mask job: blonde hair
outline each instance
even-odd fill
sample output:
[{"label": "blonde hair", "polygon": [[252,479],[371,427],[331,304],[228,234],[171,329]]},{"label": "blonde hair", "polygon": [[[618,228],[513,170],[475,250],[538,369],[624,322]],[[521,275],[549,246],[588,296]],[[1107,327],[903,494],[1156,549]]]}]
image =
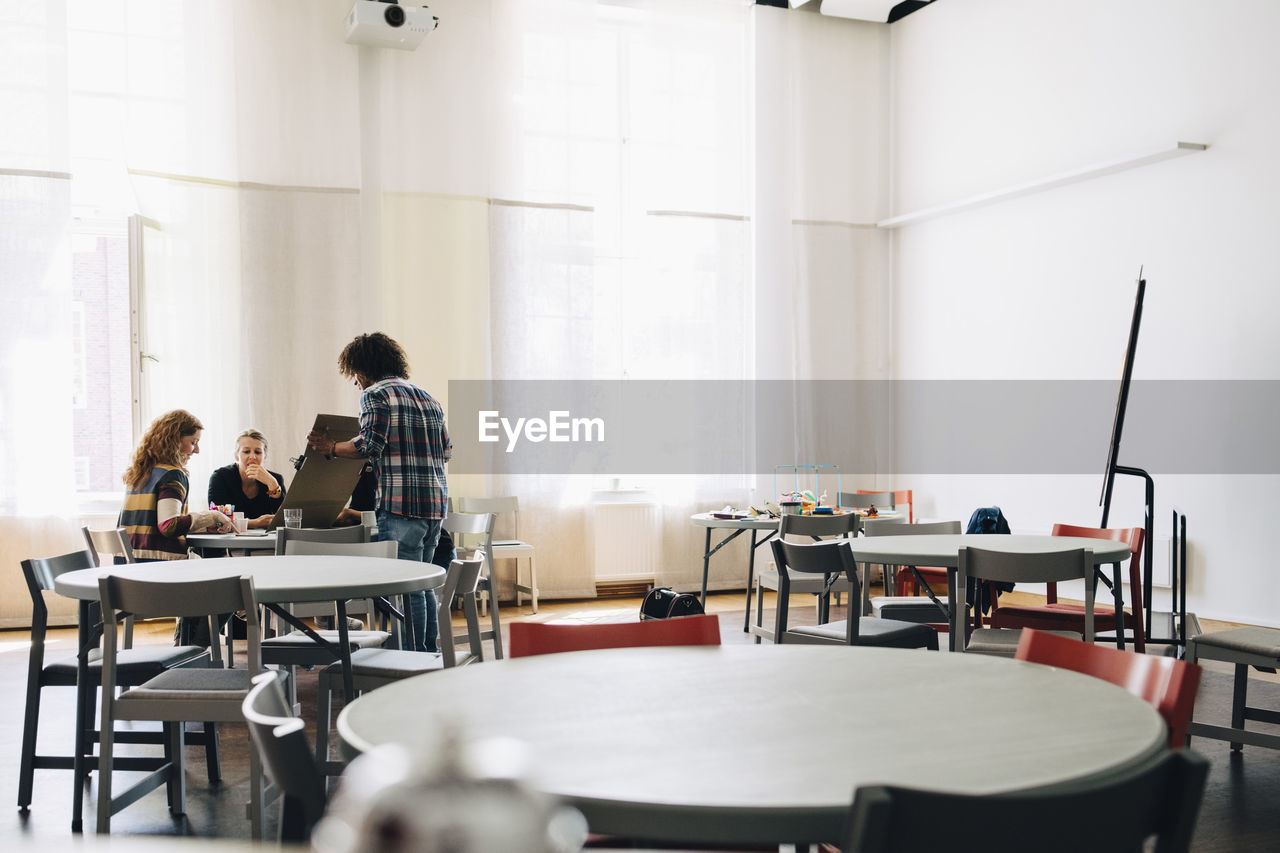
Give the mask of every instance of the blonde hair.
[{"label": "blonde hair", "polygon": [[155,419],[144,434],[122,479],[131,488],[141,487],[155,467],[162,464],[180,465],[179,453],[182,439],[204,429],[202,423],[189,412],[180,409],[168,412]]},{"label": "blonde hair", "polygon": [[235,448],[238,452],[238,446],[240,439],[247,438],[262,442],[264,455],[265,455],[268,449],[268,442],[265,436],[258,430],[253,428],[249,428],[240,433],[236,438],[235,443]]}]

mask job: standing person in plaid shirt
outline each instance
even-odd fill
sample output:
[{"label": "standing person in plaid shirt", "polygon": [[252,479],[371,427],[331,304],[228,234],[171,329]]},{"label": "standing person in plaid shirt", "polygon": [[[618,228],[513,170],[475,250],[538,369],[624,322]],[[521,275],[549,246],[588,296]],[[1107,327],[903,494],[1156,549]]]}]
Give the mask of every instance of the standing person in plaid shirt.
[{"label": "standing person in plaid shirt", "polygon": [[[337,441],[323,432],[312,431],[306,438],[311,449],[342,458],[367,458],[373,463],[377,481],[376,514],[380,539],[397,541],[399,559],[430,562],[435,552],[448,499],[445,465],[451,457],[452,446],[441,405],[429,393],[408,381],[409,368],[404,350],[392,339],[381,332],[357,336],[340,354],[338,364],[341,375],[352,379],[362,391],[359,402],[361,431],[351,440]],[[426,590],[408,594],[407,622],[402,628],[403,649],[437,652],[438,616],[435,592]]]}]

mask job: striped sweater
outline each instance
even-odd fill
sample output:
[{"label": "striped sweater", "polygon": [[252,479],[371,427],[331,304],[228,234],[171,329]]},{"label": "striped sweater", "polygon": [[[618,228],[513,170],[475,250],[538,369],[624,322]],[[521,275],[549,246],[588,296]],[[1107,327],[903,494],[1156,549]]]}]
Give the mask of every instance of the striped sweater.
[{"label": "striped sweater", "polygon": [[[187,508],[188,479],[181,467],[160,465],[153,469],[143,486],[129,489],[117,524],[126,529],[135,558],[139,560],[163,560],[184,559],[188,556],[185,536],[193,522]],[[172,499],[181,502],[181,513],[168,521],[162,529],[158,522],[158,501]]]}]

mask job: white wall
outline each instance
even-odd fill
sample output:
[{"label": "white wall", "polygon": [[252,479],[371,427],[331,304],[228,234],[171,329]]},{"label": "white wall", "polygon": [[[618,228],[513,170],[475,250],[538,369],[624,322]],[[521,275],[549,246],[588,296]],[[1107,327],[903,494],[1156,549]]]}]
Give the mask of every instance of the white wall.
[{"label": "white wall", "polygon": [[[1264,0],[1212,4],[1203,0],[1077,0],[950,0],[929,7],[893,26],[893,215],[1183,141],[1209,143],[1208,151],[900,228],[894,235],[895,364],[900,378],[1021,378],[1113,380],[1119,375],[1138,268],[1144,263],[1148,287],[1134,379],[1207,379],[1276,378],[1277,358],[1274,234],[1279,230],[1280,57],[1272,47],[1280,30],[1280,4]],[[1170,506],[1186,511],[1191,549],[1190,608],[1201,616],[1280,626],[1280,575],[1272,571],[1266,520],[1280,508],[1276,476],[1183,475],[1155,470],[1158,538],[1168,536]],[[1017,528],[1042,528],[1053,521],[1095,522],[1105,446],[1101,448],[1095,477],[964,478],[910,476],[913,489],[933,495],[929,516],[964,517],[977,505],[1000,503]],[[1111,524],[1138,524],[1140,495],[1129,486],[1117,496]],[[1141,441],[1130,434],[1121,449],[1121,464],[1144,466]],[[1095,414],[1110,423],[1111,410]]]}]

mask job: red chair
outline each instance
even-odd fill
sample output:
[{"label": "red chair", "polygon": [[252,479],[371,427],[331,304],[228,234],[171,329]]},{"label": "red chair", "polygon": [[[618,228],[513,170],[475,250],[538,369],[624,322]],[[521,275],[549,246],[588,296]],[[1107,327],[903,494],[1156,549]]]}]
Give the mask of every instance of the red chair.
[{"label": "red chair", "polygon": [[[1145,653],[1146,633],[1143,616],[1143,604],[1145,596],[1141,567],[1141,556],[1145,530],[1139,527],[1124,529],[1092,528],[1061,524],[1054,524],[1050,535],[1094,538],[1125,542],[1130,545],[1129,584],[1134,601],[1129,610],[1124,610],[1118,620],[1113,608],[1096,605],[1094,610],[1095,632],[1119,631],[1132,626],[1134,633],[1134,650]],[[1057,602],[1056,584],[1050,583],[1046,585],[1046,603],[1042,605],[994,605],[989,618],[991,626],[999,628],[1031,627],[1046,630],[1064,630],[1082,633],[1084,609],[1082,605]]]},{"label": "red chair", "polygon": [[1147,655],[1091,644],[1027,628],[1022,633],[1014,659],[1058,667],[1100,678],[1116,685],[1154,706],[1166,723],[1169,731],[1168,746],[1173,750],[1184,746],[1201,675],[1201,667],[1197,664],[1169,657]]},{"label": "red chair", "polygon": [[572,651],[652,646],[719,646],[721,642],[718,617],[711,614],[621,623],[558,624],[514,622],[509,626],[509,653],[511,658]]}]

